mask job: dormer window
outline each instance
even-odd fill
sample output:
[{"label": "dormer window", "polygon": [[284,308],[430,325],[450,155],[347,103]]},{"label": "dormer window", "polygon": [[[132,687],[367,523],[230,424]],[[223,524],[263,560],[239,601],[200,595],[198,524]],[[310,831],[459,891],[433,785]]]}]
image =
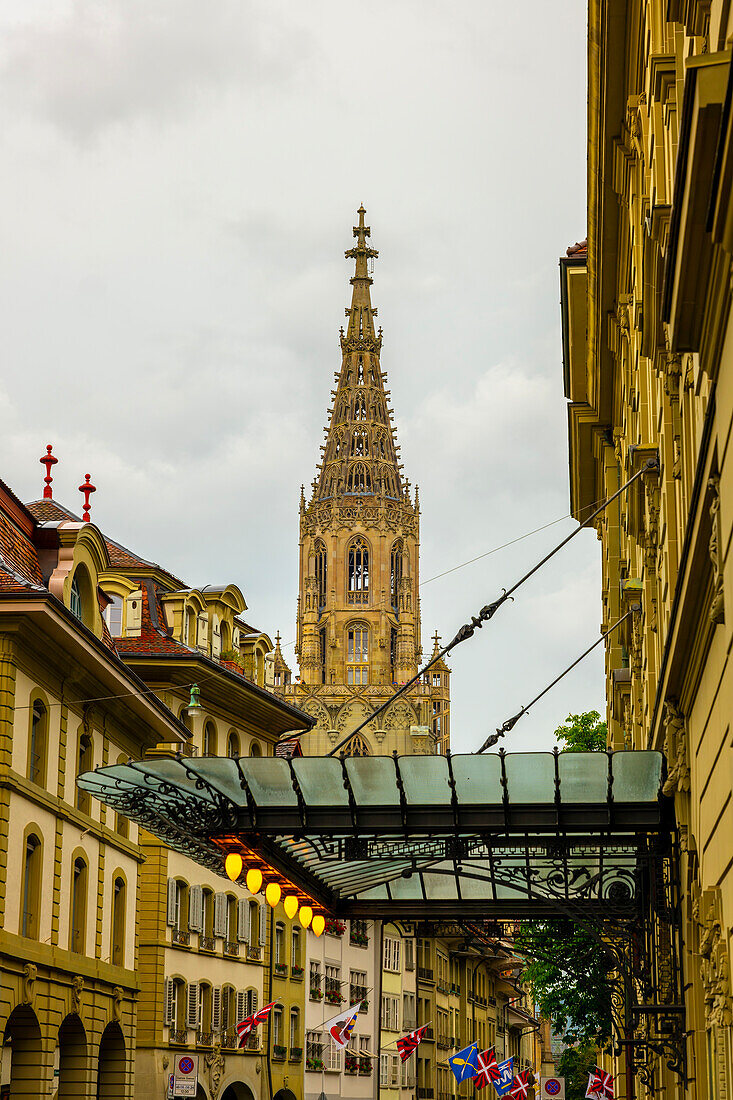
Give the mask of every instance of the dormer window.
[{"label": "dormer window", "polygon": [[112,595],[110,601],[104,612],[104,617],[108,627],[110,634],[113,638],[121,637],[123,633],[123,600],[120,596]]},{"label": "dormer window", "polygon": [[71,612],[81,621],[83,621],[83,615],[81,591],[78,578],[74,575],[71,585],[69,607]]}]

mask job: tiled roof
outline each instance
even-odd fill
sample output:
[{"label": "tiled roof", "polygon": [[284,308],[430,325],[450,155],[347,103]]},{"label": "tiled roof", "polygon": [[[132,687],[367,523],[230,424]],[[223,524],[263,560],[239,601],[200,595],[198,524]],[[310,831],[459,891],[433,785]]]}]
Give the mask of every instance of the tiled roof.
[{"label": "tiled roof", "polygon": [[74,522],[82,522],[81,518],[54,500],[42,499],[26,503],[26,508],[34,515],[39,522],[51,522],[68,520]]},{"label": "tiled roof", "polygon": [[122,637],[115,640],[116,647],[121,656],[165,655],[174,653],[194,655],[195,651],[172,638],[163,625],[165,621],[158,588],[152,580],[145,580],[142,587],[141,632],[140,637]]},{"label": "tiled roof", "polygon": [[2,584],[3,588],[19,586],[24,587],[39,587],[43,585],[43,579],[35,548],[31,541],[0,511],[0,563],[6,576]]},{"label": "tiled roof", "polygon": [[587,254],[587,239],[581,242],[577,242],[573,245],[569,246],[566,251],[566,255],[569,257],[579,257]]}]

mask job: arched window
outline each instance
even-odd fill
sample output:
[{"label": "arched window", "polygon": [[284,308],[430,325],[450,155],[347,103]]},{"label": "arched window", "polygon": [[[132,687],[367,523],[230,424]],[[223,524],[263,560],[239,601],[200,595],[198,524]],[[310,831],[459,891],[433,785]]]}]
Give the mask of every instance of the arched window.
[{"label": "arched window", "polygon": [[[127,838],[129,835],[129,819],[118,811],[115,815],[115,831],[122,837]],[[127,758],[124,754],[120,754],[117,759],[117,764],[122,765],[126,764]]]},{"label": "arched window", "polygon": [[[86,772],[92,770],[93,765],[92,752],[92,739],[88,733],[82,732],[79,736],[77,762],[77,777]],[[77,787],[76,800],[76,805],[79,810],[88,814],[91,807],[90,793]]]},{"label": "arched window", "polygon": [[222,1002],[221,1006],[222,1016],[221,1020],[222,1026],[222,1035],[227,1036],[230,1032],[232,1037],[236,1037],[235,1027],[237,1023],[236,1012],[236,991],[234,987],[226,985],[222,989]]},{"label": "arched window", "polygon": [[364,374],[363,357],[360,356],[358,360],[357,375],[357,380],[358,384],[364,384]]},{"label": "arched window", "polygon": [[83,609],[81,589],[78,576],[74,575],[71,586],[69,607],[72,613],[81,621],[83,621]]},{"label": "arched window", "polygon": [[239,737],[235,730],[229,732],[227,740],[227,756],[231,758],[237,758],[241,755],[240,750],[240,744]]},{"label": "arched window", "polygon": [[28,776],[31,781],[42,786],[45,781],[47,746],[48,714],[44,703],[37,699],[32,705],[31,714],[31,732],[29,748]]},{"label": "arched window", "polygon": [[21,910],[20,932],[22,936],[37,939],[39,932],[40,887],[41,877],[42,846],[39,837],[32,833],[27,836],[25,844],[22,905]]},{"label": "arched window", "polygon": [[124,879],[120,877],[116,877],[113,884],[111,960],[113,965],[124,966],[126,922],[126,885]]},{"label": "arched window", "polygon": [[353,434],[352,438],[351,455],[359,457],[368,456],[369,452],[369,438],[366,430],[356,430]]},{"label": "arched window", "polygon": [[301,933],[299,928],[293,927],[292,931],[291,946],[291,968],[302,967],[301,958]]},{"label": "arched window", "polygon": [[291,1008],[290,1017],[290,1029],[289,1036],[291,1056],[293,1051],[300,1049],[300,1030],[299,1026],[300,1020],[299,1008]]},{"label": "arched window", "polygon": [[348,628],[347,635],[347,684],[352,685],[366,684],[370,681],[368,675],[369,669],[369,630],[363,623]]},{"label": "arched window", "polygon": [[366,404],[366,400],[363,393],[359,393],[355,399],[354,410],[354,418],[357,420],[366,420],[367,416]]},{"label": "arched window", "polygon": [[357,494],[371,493],[372,489],[371,480],[371,476],[368,467],[362,462],[356,462],[349,469],[347,483],[347,492]]},{"label": "arched window", "polygon": [[250,744],[249,753],[250,757],[262,757],[262,752],[261,747],[258,741],[252,740]]},{"label": "arched window", "polygon": [[231,653],[232,647],[230,626],[226,621],[222,621],[220,624],[221,645],[222,655],[225,655]]},{"label": "arched window", "polygon": [[325,607],[326,602],[327,580],[327,552],[325,544],[321,540],[317,540],[314,547],[315,561],[315,574],[318,598],[318,608],[321,612]]},{"label": "arched window", "polygon": [[370,749],[366,741],[361,734],[355,734],[344,747],[343,750],[345,756],[364,757],[371,755]]},{"label": "arched window", "polygon": [[197,619],[196,612],[191,608],[186,609],[186,632],[184,640],[185,644],[192,648],[196,647],[197,623]]},{"label": "arched window", "polygon": [[285,927],[283,923],[277,923],[275,930],[275,962],[276,966],[286,966],[285,947]]},{"label": "arched window", "polygon": [[216,728],[213,723],[209,721],[204,725],[203,752],[203,756],[217,756],[217,743]]},{"label": "arched window", "polygon": [[110,602],[105,609],[104,616],[106,622],[110,633],[112,637],[121,637],[123,633],[123,610],[124,602],[121,596],[115,595],[110,595]]},{"label": "arched window", "polygon": [[358,537],[349,545],[348,560],[348,603],[353,604],[367,604],[369,596],[369,550],[366,542],[362,537]]},{"label": "arched window", "polygon": [[73,861],[72,873],[69,948],[72,952],[85,953],[86,914],[87,906],[87,865],[83,857],[78,857]]},{"label": "arched window", "polygon": [[[274,1053],[279,1054],[284,1046],[283,1041],[284,1037],[283,1032],[283,1009],[282,1005],[276,1005],[273,1010],[272,1014],[273,1026],[273,1039]],[[281,1047],[281,1050],[276,1049]]]},{"label": "arched window", "polygon": [[398,538],[392,546],[391,555],[391,579],[390,583],[392,608],[396,613],[399,605],[399,586],[402,579],[403,571],[403,553],[404,549],[402,540]]}]

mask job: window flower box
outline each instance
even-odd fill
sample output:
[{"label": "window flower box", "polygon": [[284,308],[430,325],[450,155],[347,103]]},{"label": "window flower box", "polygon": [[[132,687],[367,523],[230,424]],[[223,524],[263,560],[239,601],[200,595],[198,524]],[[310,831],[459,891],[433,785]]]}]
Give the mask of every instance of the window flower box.
[{"label": "window flower box", "polygon": [[302,979],[304,971],[304,967],[294,963],[291,967],[291,978]]},{"label": "window flower box", "polygon": [[284,1061],[287,1053],[286,1047],[279,1045],[273,1045],[273,1060]]},{"label": "window flower box", "polygon": [[319,1072],[323,1071],[324,1067],[323,1059],[319,1057],[308,1057],[306,1060],[306,1071]]},{"label": "window flower box", "polygon": [[274,971],[277,976],[286,977],[288,971],[287,964],[283,963],[274,963]]},{"label": "window flower box", "polygon": [[339,937],[344,935],[345,931],[345,922],[334,919],[327,919],[325,923],[325,932],[330,935]]},{"label": "window flower box", "polygon": [[296,1047],[291,1047],[289,1057],[290,1062],[300,1062],[302,1059],[302,1055],[303,1053],[302,1048]]},{"label": "window flower box", "polygon": [[339,991],[333,990],[328,990],[325,995],[325,1000],[330,1004],[339,1005],[343,1002],[343,997]]},{"label": "window flower box", "polygon": [[350,935],[350,943],[355,946],[368,947],[369,943],[369,938],[366,933],[358,931],[352,931]]},{"label": "window flower box", "polygon": [[309,993],[310,999],[313,1001],[321,1001],[323,998],[323,990],[319,987],[311,987]]},{"label": "window flower box", "polygon": [[345,1059],[345,1072],[351,1074],[356,1074],[358,1071],[358,1060],[356,1055],[347,1053]]},{"label": "window flower box", "polygon": [[371,1058],[362,1055],[359,1059],[359,1074],[364,1076],[371,1075],[372,1069],[372,1062]]}]

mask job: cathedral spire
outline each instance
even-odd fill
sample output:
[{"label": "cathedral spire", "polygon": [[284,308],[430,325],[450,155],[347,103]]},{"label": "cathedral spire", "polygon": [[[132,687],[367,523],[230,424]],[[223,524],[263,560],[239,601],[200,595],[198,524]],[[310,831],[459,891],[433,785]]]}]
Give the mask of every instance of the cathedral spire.
[{"label": "cathedral spire", "polygon": [[370,289],[373,282],[369,268],[379,252],[367,244],[371,228],[365,224],[365,210],[362,204],[358,211],[358,224],[353,229],[356,244],[344,253],[346,258],[355,260],[355,269],[350,281],[352,288],[351,306],[346,311],[348,322],[347,331],[341,330],[342,363],[335,390],[331,392],[333,402],[326,431],[326,439],[311,501],[337,500],[344,504],[363,497],[399,501],[407,494],[403,483],[385,381],[380,365],[381,331],[375,332],[374,321],[378,311],[372,307]]}]

